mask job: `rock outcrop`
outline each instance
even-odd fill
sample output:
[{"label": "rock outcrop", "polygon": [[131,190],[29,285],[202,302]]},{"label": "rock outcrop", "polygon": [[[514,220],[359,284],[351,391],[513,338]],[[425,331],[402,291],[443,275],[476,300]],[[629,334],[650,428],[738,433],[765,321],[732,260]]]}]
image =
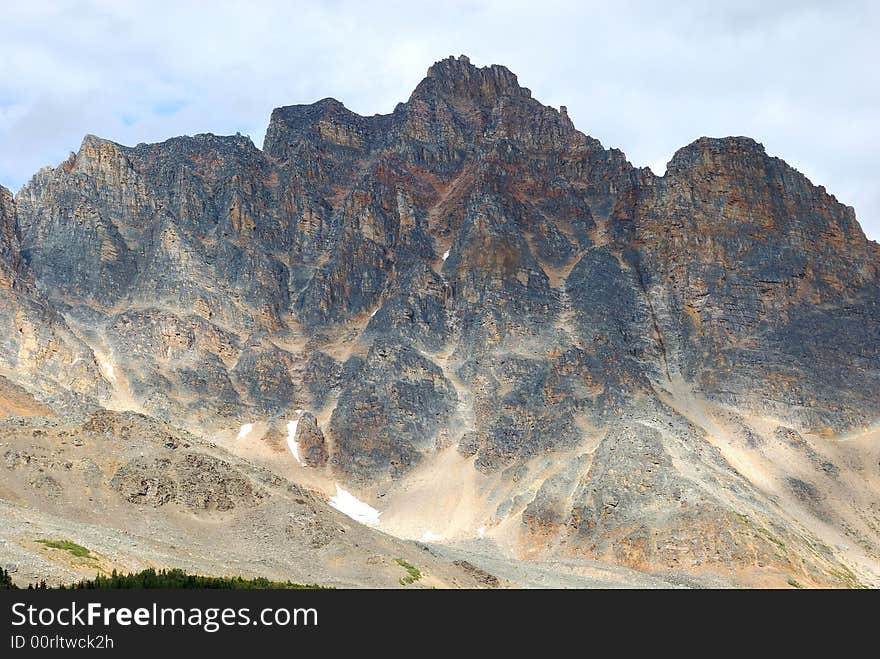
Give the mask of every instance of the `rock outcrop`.
[{"label": "rock outcrop", "polygon": [[304,412],[298,421],[295,439],[299,448],[304,463],[311,467],[324,467],[328,460],[328,452],[324,435],[314,415],[309,412]]}]

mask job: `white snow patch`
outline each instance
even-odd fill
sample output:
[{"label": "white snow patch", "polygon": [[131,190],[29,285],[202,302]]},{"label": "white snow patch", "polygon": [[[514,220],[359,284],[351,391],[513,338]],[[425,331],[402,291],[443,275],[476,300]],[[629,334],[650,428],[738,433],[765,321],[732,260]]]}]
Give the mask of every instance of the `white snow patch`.
[{"label": "white snow patch", "polygon": [[419,541],[426,542],[436,542],[441,540],[444,538],[440,535],[438,535],[429,530],[425,530],[421,537]]},{"label": "white snow patch", "polygon": [[255,425],[251,423],[247,423],[242,425],[236,438],[238,440],[244,439],[247,435],[251,433]]},{"label": "white snow patch", "polygon": [[374,317],[376,314],[378,310],[378,308],[374,309],[370,315],[370,318]]},{"label": "white snow patch", "polygon": [[449,256],[450,252],[450,251],[448,248],[444,253],[442,257],[443,261],[447,260]]},{"label": "white snow patch", "polygon": [[359,500],[336,484],[336,495],[329,498],[329,502],[332,507],[353,519],[364,524],[379,525],[379,517],[381,513],[366,503]]},{"label": "white snow patch", "polygon": [[477,533],[479,538],[483,538],[485,536],[485,532],[486,530],[485,526],[482,526],[477,529]]},{"label": "white snow patch", "polygon": [[114,368],[112,364],[108,361],[102,361],[101,365],[106,375],[111,382],[115,382],[116,378]]},{"label": "white snow patch", "polygon": [[303,409],[297,409],[293,411],[297,418],[287,422],[287,444],[291,452],[297,463],[301,465],[303,464],[300,456],[298,443],[296,440],[296,432],[300,418],[301,418],[304,411]]},{"label": "white snow patch", "polygon": [[302,465],[302,461],[300,457],[298,444],[295,438],[299,419],[298,419],[287,422],[287,443],[290,450],[298,464]]}]

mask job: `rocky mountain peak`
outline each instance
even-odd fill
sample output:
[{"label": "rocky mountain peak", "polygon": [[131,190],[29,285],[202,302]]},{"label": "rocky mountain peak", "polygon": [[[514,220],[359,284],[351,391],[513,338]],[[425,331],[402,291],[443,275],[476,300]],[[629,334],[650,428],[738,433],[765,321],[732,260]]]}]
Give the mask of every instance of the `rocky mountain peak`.
[{"label": "rocky mountain peak", "polygon": [[732,166],[737,162],[761,162],[767,157],[764,145],[749,137],[733,136],[718,138],[704,136],[677,150],[668,164],[667,171],[671,173],[682,171],[691,171],[698,166],[705,167],[712,171],[719,171]]},{"label": "rocky mountain peak", "polygon": [[341,102],[331,98],[327,98],[312,104],[287,106],[277,108],[272,112],[264,143],[264,151],[272,157],[283,158],[291,147],[300,141],[325,141],[342,146],[359,147],[363,145],[364,133],[368,120],[347,109]]},{"label": "rocky mountain peak", "polygon": [[447,94],[455,96],[466,96],[485,104],[491,105],[500,96],[510,96],[531,97],[530,90],[520,86],[516,75],[503,65],[493,65],[485,67],[475,67],[467,56],[461,54],[458,58],[451,56],[435,63],[428,69],[426,77],[417,87],[414,95],[433,93]]},{"label": "rocky mountain peak", "polygon": [[88,170],[95,167],[101,167],[102,163],[107,160],[120,158],[124,147],[110,140],[92,134],[88,134],[84,136],[79,149],[75,154],[72,154],[72,162],[68,159],[68,163],[84,170]]},{"label": "rocky mountain peak", "polygon": [[854,250],[861,264],[869,263],[867,240],[856,220],[854,209],[843,205],[822,186],[815,185],[800,172],[781,159],[767,155],[764,145],[751,138],[739,136],[719,138],[702,137],[677,151],[667,166],[667,189],[686,187],[706,199],[708,194],[715,205],[724,200],[721,216],[743,225],[760,226],[766,231],[765,239],[772,241],[781,233],[794,232],[812,235],[815,242],[808,248],[815,250],[824,249],[827,240],[833,240],[839,248],[834,257],[847,261]]}]

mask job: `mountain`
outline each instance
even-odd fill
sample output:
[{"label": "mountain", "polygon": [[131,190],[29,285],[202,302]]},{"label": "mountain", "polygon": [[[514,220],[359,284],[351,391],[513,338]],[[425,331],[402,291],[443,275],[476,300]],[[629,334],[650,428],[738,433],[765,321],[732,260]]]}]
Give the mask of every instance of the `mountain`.
[{"label": "mountain", "polygon": [[328,498],[339,483],[381,512],[377,529],[405,538],[419,538],[477,564],[481,556],[569,565],[597,561],[673,578],[724,579],[743,585],[879,585],[880,576],[880,246],[866,239],[851,209],[747,137],[701,138],[676,152],[661,178],[576,130],[566,112],[542,105],[502,65],[478,69],[464,56],[435,63],[407,100],[387,115],[360,117],[333,99],[275,109],[261,150],[245,136],[199,135],[128,147],[89,135],[61,166],[41,170],[15,197],[1,195],[0,302],[7,338],[0,348],[0,375],[21,395],[57,414],[87,417],[103,408],[145,414]]}]

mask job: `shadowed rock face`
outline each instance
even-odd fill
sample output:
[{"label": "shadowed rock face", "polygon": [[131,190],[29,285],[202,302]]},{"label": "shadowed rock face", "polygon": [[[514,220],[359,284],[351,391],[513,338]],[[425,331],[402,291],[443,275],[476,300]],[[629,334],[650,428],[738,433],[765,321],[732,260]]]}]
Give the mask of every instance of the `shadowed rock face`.
[{"label": "shadowed rock face", "polygon": [[6,189],[0,186],[0,285],[5,289],[13,288],[15,275],[21,269],[20,258],[20,238],[16,221],[13,194]]},{"label": "shadowed rock face", "polygon": [[[637,213],[638,271],[664,340],[665,358],[673,368],[696,380],[705,391],[728,402],[785,414],[786,408],[803,406],[801,422],[814,427],[826,425],[839,430],[877,416],[876,395],[880,315],[876,246],[865,239],[853,212],[777,158],[768,157],[762,146],[747,138],[701,139],[675,153],[664,178],[641,191]],[[841,353],[849,353],[866,368],[846,366]]]},{"label": "shadowed rock face", "polygon": [[438,446],[438,432],[448,424],[457,398],[454,389],[438,367],[412,348],[384,341],[376,341],[357,370],[352,369],[353,378],[340,395],[330,421],[330,430],[340,440],[336,458],[339,468],[356,478],[379,477],[400,475],[418,462],[422,453],[431,452]]},{"label": "shadowed rock face", "polygon": [[19,228],[12,194],[0,186],[0,375],[23,386],[40,400],[62,410],[93,405],[98,398],[108,393],[108,383],[103,379],[91,350],[70,331],[63,318],[36,287],[32,274],[25,266],[22,256]]},{"label": "shadowed rock face", "polygon": [[[194,428],[290,416],[296,408],[310,410],[300,427],[310,464],[362,481],[399,477],[451,444],[483,473],[505,472],[551,454],[570,465],[520,506],[525,527],[540,535],[551,526],[574,544],[634,565],[665,550],[638,529],[656,514],[677,530],[725,519],[713,542],[735,544],[738,517],[715,514],[732,504],[715,496],[682,514],[680,501],[700,501],[705,492],[683,475],[680,460],[698,465],[705,457],[696,448],[671,460],[669,442],[706,443],[702,432],[672,431],[682,420],[658,400],[658,391],[677,381],[727,409],[771,417],[803,432],[842,432],[880,418],[880,248],[865,238],[851,210],[749,138],[700,139],[676,153],[661,179],[575,129],[565,112],[540,105],[505,67],[476,68],[464,57],[438,61],[408,99],[389,114],[361,118],[333,99],[273,111],[262,151],[245,137],[201,135],[128,148],[89,135],[65,163],[39,172],[15,197],[0,193],[0,287],[6,338],[0,349],[7,377],[47,396],[67,387],[86,404],[104,401],[124,385],[129,407]],[[113,383],[89,355],[75,379],[60,379],[59,370],[94,349],[113,365]],[[23,348],[13,318],[20,318],[43,343],[27,352],[30,371],[19,366]],[[656,510],[636,503],[635,490],[651,490]],[[596,435],[605,439],[587,460],[582,446]],[[729,486],[749,507],[748,482]],[[159,481],[143,498],[173,496]]]}]

